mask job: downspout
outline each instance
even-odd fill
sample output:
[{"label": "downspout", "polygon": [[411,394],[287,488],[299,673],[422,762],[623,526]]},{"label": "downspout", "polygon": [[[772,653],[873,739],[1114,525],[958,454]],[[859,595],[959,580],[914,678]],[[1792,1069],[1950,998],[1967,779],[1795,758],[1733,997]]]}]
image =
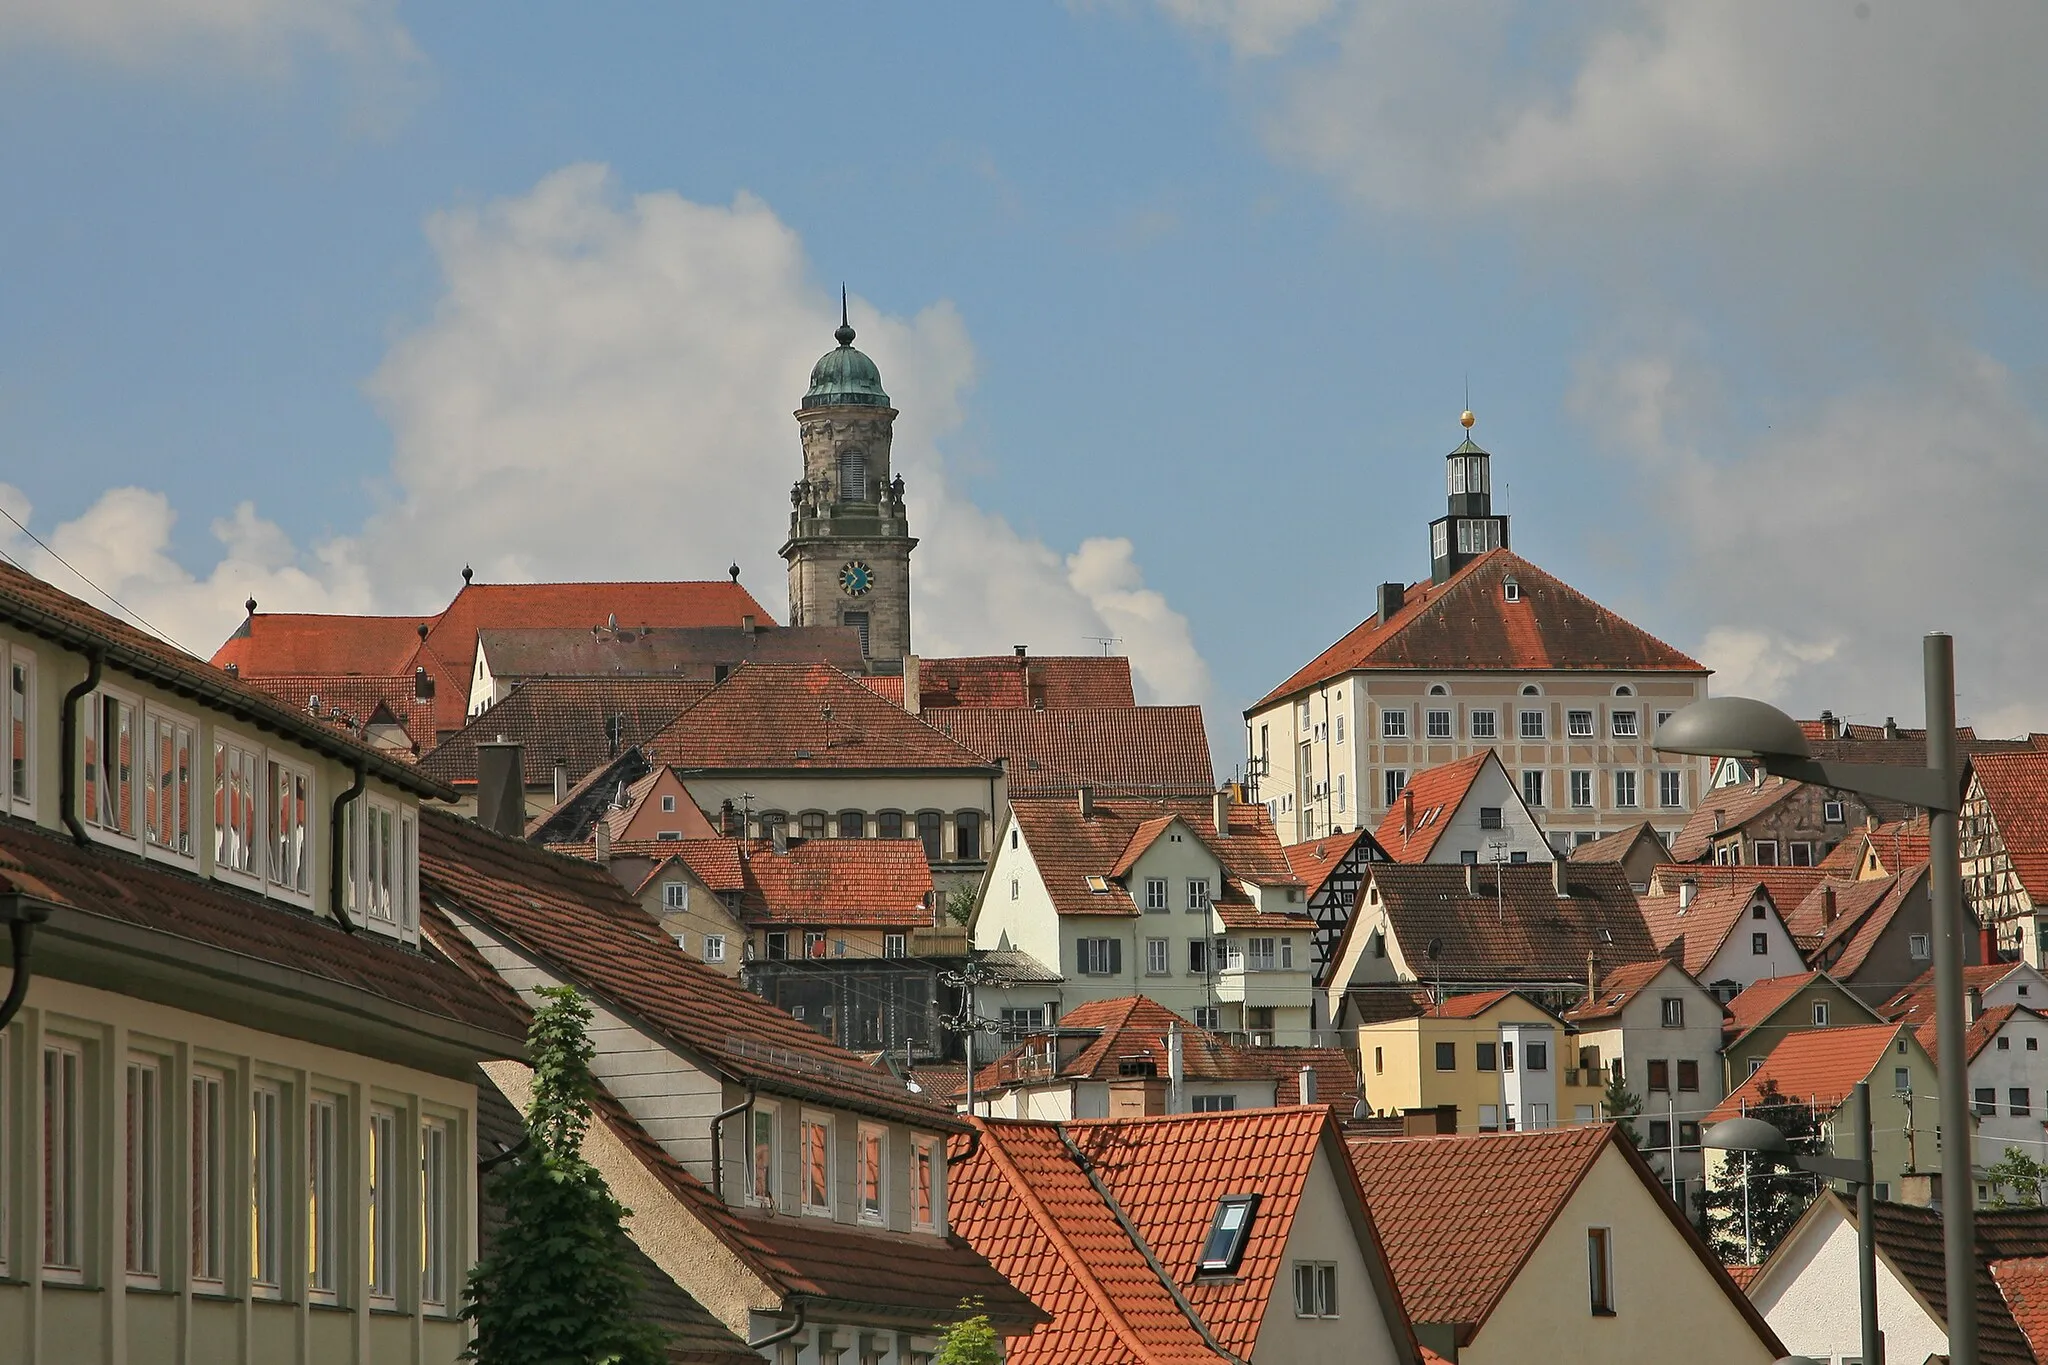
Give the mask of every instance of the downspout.
[{"label": "downspout", "polygon": [[803,1300],[797,1298],[794,1302],[794,1319],[790,1325],[760,1339],[747,1341],[748,1349],[761,1350],[777,1345],[794,1337],[805,1329],[806,1305]]},{"label": "downspout", "polygon": [[4,1000],[0,1000],[0,1030],[4,1030],[22,1008],[30,981],[30,950],[35,927],[49,917],[51,907],[45,902],[30,899],[17,893],[0,898],[0,916],[8,921],[11,952],[12,977]]},{"label": "downspout", "polygon": [[750,1082],[747,1087],[746,1096],[741,1102],[716,1114],[712,1120],[711,1133],[714,1193],[723,1201],[723,1181],[722,1140],[723,1124],[732,1117],[750,1109],[755,1102],[756,1092],[754,1083]]},{"label": "downspout", "polygon": [[86,846],[90,841],[77,811],[79,774],[82,761],[79,733],[78,704],[99,685],[102,675],[103,654],[95,650],[87,652],[88,669],[85,679],[66,693],[62,703],[61,726],[62,770],[60,776],[60,812],[62,820],[77,845]]},{"label": "downspout", "polygon": [[1089,1159],[1074,1142],[1063,1123],[1055,1123],[1054,1129],[1082,1172],[1117,1222],[1205,1343],[1233,1365],[1251,1365],[1219,1342],[1185,1296],[1112,1194],[1097,1175]]},{"label": "downspout", "polygon": [[336,796],[332,804],[330,827],[330,905],[334,916],[345,932],[354,933],[358,927],[349,916],[343,901],[344,860],[343,837],[343,807],[361,796],[366,791],[366,765],[359,763],[355,766],[353,785]]}]

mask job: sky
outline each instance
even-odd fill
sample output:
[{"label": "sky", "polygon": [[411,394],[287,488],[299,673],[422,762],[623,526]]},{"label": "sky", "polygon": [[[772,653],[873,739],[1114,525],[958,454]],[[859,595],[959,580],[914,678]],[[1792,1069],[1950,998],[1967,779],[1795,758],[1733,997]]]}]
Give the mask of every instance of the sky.
[{"label": "sky", "polygon": [[2047,727],[2048,336],[2040,325],[2048,251],[2048,11],[2027,0],[1715,0],[1070,0],[1070,4],[419,5],[371,0],[0,0],[0,506],[52,548],[1,522],[0,552],[89,597],[66,562],[165,636],[207,656],[244,610],[427,611],[447,601],[467,564],[485,579],[716,578],[730,563],[772,611],[785,603],[779,549],[799,460],[793,412],[849,289],[853,322],[900,411],[895,444],[915,534],[914,642],[919,652],[1127,652],[1144,700],[1203,703],[1224,769],[1241,754],[1241,709],[1370,613],[1375,583],[1427,577],[1427,530],[1468,402],[1522,554],[1716,670],[1711,689],[1869,721],[1920,719],[1919,636],[1956,634],[1961,715],[1989,735]]}]

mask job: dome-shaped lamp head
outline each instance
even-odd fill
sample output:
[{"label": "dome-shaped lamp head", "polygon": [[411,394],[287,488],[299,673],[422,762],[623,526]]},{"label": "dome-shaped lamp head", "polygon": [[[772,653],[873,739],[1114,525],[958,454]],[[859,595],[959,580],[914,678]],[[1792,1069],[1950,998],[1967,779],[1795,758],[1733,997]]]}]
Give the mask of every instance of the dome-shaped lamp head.
[{"label": "dome-shaped lamp head", "polygon": [[1711,698],[1685,707],[1659,726],[1653,744],[1658,751],[1673,753],[1762,760],[1776,758],[1811,759],[1811,749],[1797,721],[1765,702],[1741,697]]}]

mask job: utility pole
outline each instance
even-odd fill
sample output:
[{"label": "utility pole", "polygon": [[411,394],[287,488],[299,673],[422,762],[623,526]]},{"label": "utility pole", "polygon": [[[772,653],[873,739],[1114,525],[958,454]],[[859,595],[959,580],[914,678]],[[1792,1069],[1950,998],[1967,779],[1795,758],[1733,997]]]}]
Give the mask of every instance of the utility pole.
[{"label": "utility pole", "polygon": [[965,1099],[967,1115],[974,1115],[975,1066],[974,1041],[980,1022],[975,1003],[975,990],[980,985],[997,983],[997,976],[980,962],[970,958],[961,971],[940,973],[940,981],[962,992],[960,1013],[941,1019],[941,1025],[947,1032],[963,1034],[966,1069]]}]

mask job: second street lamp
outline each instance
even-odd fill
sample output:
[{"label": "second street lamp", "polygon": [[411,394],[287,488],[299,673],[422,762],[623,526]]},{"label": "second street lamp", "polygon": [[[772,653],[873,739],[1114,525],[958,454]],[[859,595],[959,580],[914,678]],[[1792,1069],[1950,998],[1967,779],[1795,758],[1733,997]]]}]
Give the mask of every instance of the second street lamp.
[{"label": "second street lamp", "polygon": [[1808,783],[1905,802],[1926,810],[1929,817],[1929,871],[1940,1083],[1939,1114],[1943,1134],[1943,1225],[1949,1356],[1952,1365],[1978,1365],[1973,1189],[1962,970],[1963,942],[1961,875],[1958,836],[1961,777],[1956,745],[1953,640],[1945,633],[1932,633],[1923,642],[1926,742],[1925,769],[1815,760],[1798,722],[1764,702],[1734,697],[1709,699],[1683,708],[1661,726],[1652,746],[1663,752],[1748,759],[1768,773]]}]

